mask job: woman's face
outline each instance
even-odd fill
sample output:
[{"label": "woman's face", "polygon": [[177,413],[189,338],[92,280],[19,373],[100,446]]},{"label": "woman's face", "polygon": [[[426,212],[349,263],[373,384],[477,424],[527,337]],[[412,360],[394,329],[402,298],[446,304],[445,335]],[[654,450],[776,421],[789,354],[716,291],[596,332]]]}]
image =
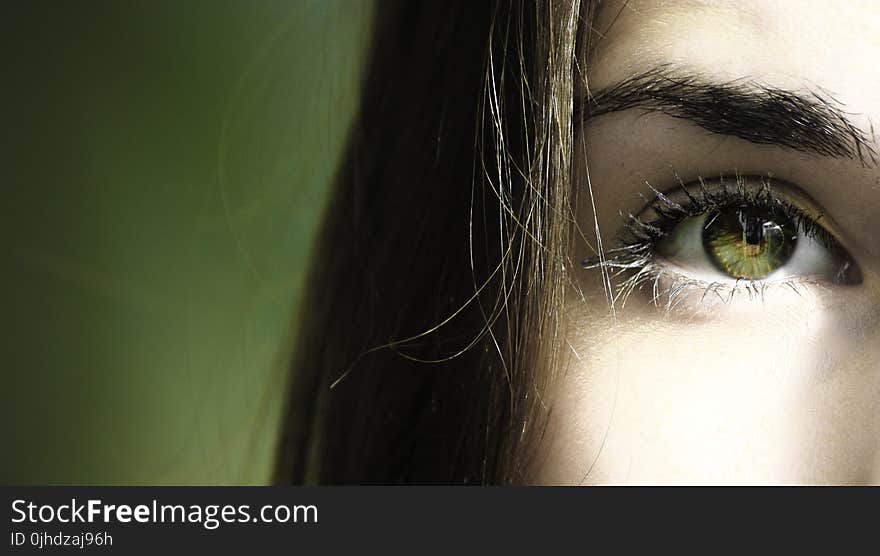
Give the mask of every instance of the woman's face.
[{"label": "woman's face", "polygon": [[[597,97],[586,111],[575,165],[578,229],[572,258],[577,261],[595,257],[598,231],[606,251],[627,244],[593,269],[578,270],[564,319],[569,363],[557,383],[552,416],[534,472],[538,483],[880,483],[880,241],[880,172],[873,123],[880,120],[880,5],[871,1],[739,0],[616,0],[603,3],[594,28],[605,33],[588,63],[589,83],[579,94]],[[612,310],[602,269],[612,274],[625,265],[633,267],[611,280]],[[652,188],[668,195],[659,201]]]}]

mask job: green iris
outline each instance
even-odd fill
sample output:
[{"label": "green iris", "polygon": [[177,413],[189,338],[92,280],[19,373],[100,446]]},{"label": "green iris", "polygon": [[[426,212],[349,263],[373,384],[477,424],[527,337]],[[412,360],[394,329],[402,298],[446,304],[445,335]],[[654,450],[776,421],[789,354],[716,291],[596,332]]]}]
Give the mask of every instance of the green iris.
[{"label": "green iris", "polygon": [[747,207],[734,207],[708,214],[702,236],[704,249],[716,267],[731,277],[754,280],[760,279],[768,275],[786,263],[793,253],[798,235],[795,223],[785,215],[761,208]]}]

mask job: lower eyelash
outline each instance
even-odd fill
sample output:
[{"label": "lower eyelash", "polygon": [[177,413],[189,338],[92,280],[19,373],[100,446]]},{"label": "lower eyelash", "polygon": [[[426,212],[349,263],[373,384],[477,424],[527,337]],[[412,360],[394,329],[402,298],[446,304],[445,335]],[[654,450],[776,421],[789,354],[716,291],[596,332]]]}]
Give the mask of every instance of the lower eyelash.
[{"label": "lower eyelash", "polygon": [[[621,307],[625,306],[627,300],[634,291],[640,291],[649,286],[652,293],[650,302],[656,306],[662,306],[668,312],[673,311],[685,298],[685,294],[702,292],[699,301],[701,305],[708,297],[728,305],[737,295],[746,294],[750,300],[763,300],[768,288],[781,287],[788,288],[799,296],[803,296],[803,285],[815,283],[809,279],[794,277],[770,282],[758,280],[738,280],[733,283],[717,282],[709,282],[689,277],[683,274],[671,271],[662,265],[652,260],[638,268],[635,274],[627,277],[618,287],[613,301]],[[611,277],[619,277],[626,270],[618,270]],[[664,279],[670,281],[669,285],[661,286]],[[590,267],[609,266],[596,264]]]},{"label": "lower eyelash", "polygon": [[[707,282],[670,270],[664,265],[657,262],[656,246],[681,220],[711,211],[741,205],[772,208],[784,212],[805,236],[815,238],[829,248],[835,243],[828,232],[815,219],[808,217],[799,209],[775,196],[770,187],[770,177],[762,178],[757,188],[748,186],[745,179],[738,175],[733,185],[725,184],[722,176],[718,191],[711,191],[702,177],[698,179],[697,191],[690,191],[683,182],[679,182],[685,201],[678,202],[648,184],[654,196],[653,200],[646,200],[646,208],[637,215],[629,214],[620,239],[621,247],[608,250],[603,258],[595,257],[582,262],[583,269],[600,268],[609,271],[610,279],[617,282],[622,276],[628,275],[617,287],[613,301],[623,306],[634,291],[650,286],[652,303],[671,311],[684,299],[683,294],[702,291],[700,303],[710,296],[724,303],[730,303],[737,294],[744,293],[751,299],[763,299],[768,287],[785,287],[802,296],[802,285],[815,282],[807,278],[796,277],[773,281],[740,279],[733,282]],[[646,221],[640,215],[646,212],[655,212],[656,218]]]}]

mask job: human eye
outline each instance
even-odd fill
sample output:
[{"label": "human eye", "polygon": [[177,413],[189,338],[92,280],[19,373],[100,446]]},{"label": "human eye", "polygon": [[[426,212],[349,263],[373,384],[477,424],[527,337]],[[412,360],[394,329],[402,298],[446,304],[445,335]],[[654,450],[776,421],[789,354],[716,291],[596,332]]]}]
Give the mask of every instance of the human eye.
[{"label": "human eye", "polygon": [[832,230],[833,225],[818,206],[795,186],[766,176],[736,176],[734,180],[721,178],[682,183],[664,193],[652,187],[653,196],[639,213],[628,215],[620,238],[621,246],[609,251],[606,257],[584,261],[585,268],[602,267],[616,270],[615,276],[626,275],[616,292],[623,303],[634,291],[648,288],[653,302],[671,308],[684,298],[704,300],[731,302],[742,297],[764,299],[770,288],[780,286],[797,293],[806,285],[847,286],[861,283],[861,270]]}]

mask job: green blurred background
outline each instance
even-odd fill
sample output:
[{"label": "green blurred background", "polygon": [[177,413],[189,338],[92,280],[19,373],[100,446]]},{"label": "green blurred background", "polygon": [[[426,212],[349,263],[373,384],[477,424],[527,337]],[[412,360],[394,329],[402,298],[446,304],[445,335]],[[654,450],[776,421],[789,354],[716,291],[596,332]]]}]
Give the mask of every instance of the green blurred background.
[{"label": "green blurred background", "polygon": [[4,8],[3,145],[4,215],[3,322],[3,483],[96,484],[262,484],[270,479],[297,303],[301,293],[310,246],[357,102],[359,79],[366,51],[372,6],[368,0],[152,0],[148,2],[28,2]]}]

